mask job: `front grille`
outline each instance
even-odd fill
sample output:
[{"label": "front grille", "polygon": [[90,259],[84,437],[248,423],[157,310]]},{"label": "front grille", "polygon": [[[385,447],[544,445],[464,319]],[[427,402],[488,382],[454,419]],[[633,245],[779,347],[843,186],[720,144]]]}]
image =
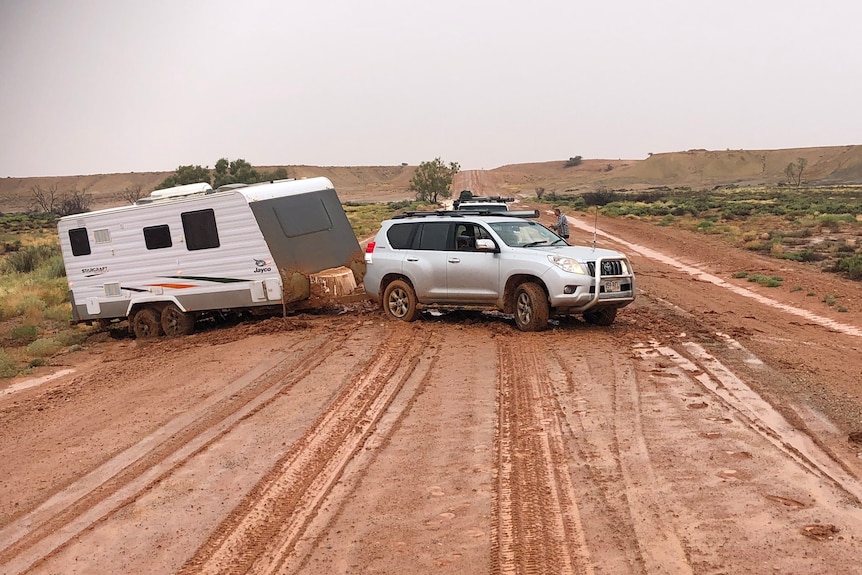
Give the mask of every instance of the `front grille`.
[{"label": "front grille", "polygon": [[[623,264],[621,260],[603,260],[602,262],[601,277],[612,276],[618,276],[623,275]],[[595,262],[587,262],[589,274],[590,276],[595,277]]]}]

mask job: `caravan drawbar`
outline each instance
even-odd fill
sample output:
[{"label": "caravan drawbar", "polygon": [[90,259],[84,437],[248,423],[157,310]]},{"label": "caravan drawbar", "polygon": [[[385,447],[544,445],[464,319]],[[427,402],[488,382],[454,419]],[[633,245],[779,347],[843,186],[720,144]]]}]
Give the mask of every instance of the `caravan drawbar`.
[{"label": "caravan drawbar", "polygon": [[107,321],[128,318],[130,330],[139,338],[192,333],[197,318],[214,312],[237,311],[261,311],[268,306],[284,306],[310,297],[309,275],[357,261],[360,247],[332,183],[324,177],[297,180],[284,180],[216,190],[204,183],[156,191],[132,205],[67,216],[59,219],[58,232],[68,280],[73,322]]}]

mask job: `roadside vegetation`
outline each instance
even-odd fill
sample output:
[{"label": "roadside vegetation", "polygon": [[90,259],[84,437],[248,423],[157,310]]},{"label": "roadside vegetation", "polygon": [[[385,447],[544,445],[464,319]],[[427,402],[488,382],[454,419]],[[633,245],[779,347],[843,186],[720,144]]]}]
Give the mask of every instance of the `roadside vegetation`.
[{"label": "roadside vegetation", "polygon": [[65,271],[56,236],[56,215],[43,213],[0,215],[0,238],[3,250],[0,254],[0,377],[12,377],[31,368],[44,365],[54,356],[64,350],[74,349],[84,341],[91,330],[85,326],[77,327],[69,325],[71,315]]},{"label": "roadside vegetation", "polygon": [[[636,218],[661,226],[669,226],[705,234],[718,235],[732,245],[777,258],[810,263],[827,272],[835,273],[856,281],[862,280],[862,186],[805,187],[794,181],[792,186],[760,187],[740,187],[732,186],[696,191],[686,188],[657,188],[640,191],[612,190],[604,189],[576,195],[560,195],[544,192],[540,201],[568,207],[572,210],[586,212],[598,209],[606,216]],[[805,165],[794,168],[798,174]]]}]

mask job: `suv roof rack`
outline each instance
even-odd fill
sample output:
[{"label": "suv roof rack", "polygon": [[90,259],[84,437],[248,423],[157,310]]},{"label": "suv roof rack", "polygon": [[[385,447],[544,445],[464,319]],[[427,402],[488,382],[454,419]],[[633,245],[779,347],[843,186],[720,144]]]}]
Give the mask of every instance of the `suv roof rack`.
[{"label": "suv roof rack", "polygon": [[401,219],[413,217],[444,216],[448,217],[481,216],[511,217],[518,218],[538,218],[539,214],[538,210],[495,211],[487,209],[478,208],[472,209],[450,210],[418,211],[410,211],[399,214],[393,216],[392,219]]}]

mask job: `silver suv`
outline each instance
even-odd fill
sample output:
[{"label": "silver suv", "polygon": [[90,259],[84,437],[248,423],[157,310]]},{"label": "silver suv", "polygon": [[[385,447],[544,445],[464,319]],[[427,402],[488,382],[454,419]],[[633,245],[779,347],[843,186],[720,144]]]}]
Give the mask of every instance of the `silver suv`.
[{"label": "silver suv", "polygon": [[538,211],[512,211],[502,214],[463,211],[411,212],[385,221],[375,238],[366,248],[364,286],[370,297],[380,303],[388,317],[405,321],[415,321],[423,307],[450,309],[496,309],[513,316],[517,327],[525,332],[546,329],[550,315],[581,314],[588,323],[606,326],[613,323],[618,309],[633,302],[636,294],[635,278],[631,264],[625,256],[615,251],[570,245],[543,225],[529,219],[538,217]]}]

